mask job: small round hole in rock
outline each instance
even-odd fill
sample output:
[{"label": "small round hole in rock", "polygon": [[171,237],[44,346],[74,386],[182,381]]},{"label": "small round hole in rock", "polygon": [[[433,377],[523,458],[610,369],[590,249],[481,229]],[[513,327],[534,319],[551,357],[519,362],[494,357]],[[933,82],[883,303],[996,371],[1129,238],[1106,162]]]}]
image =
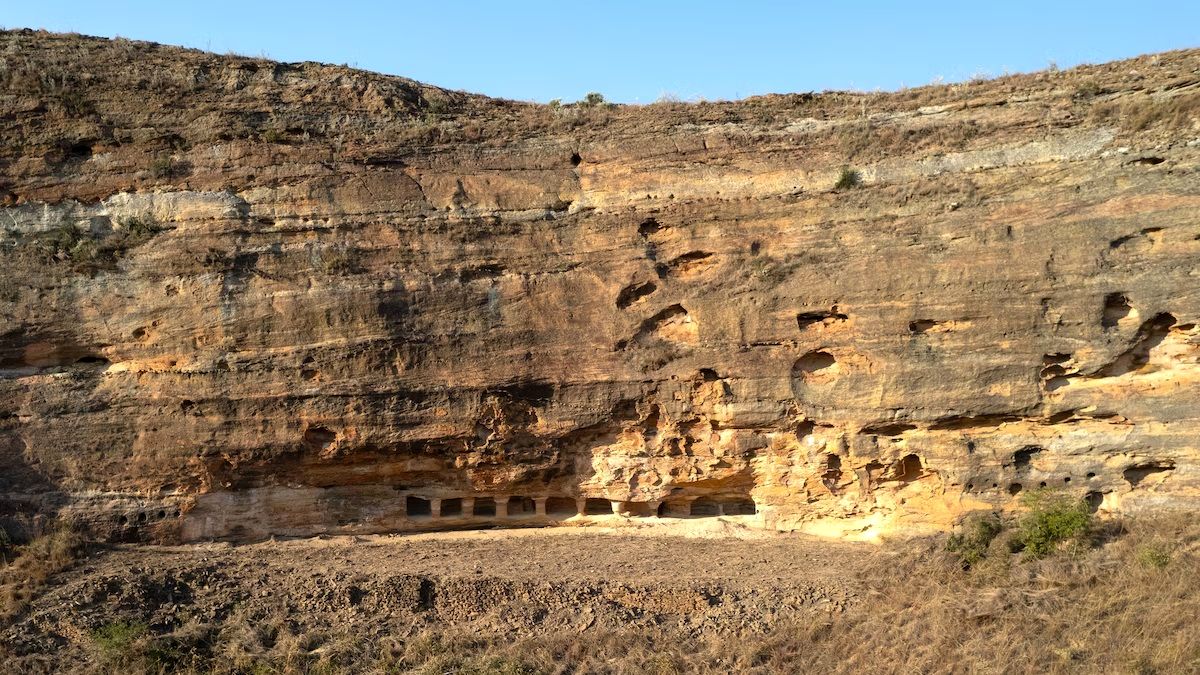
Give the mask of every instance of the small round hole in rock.
[{"label": "small round hole in rock", "polygon": [[1008,488],[1009,494],[1014,496],[1020,493],[1022,489],[1022,485],[1019,483],[1012,483]]},{"label": "small round hole in rock", "polygon": [[332,446],[337,438],[337,434],[328,428],[321,426],[314,426],[306,429],[303,435],[303,443],[309,446],[321,450],[325,450]]},{"label": "small round hole in rock", "polygon": [[570,158],[571,166],[576,167],[581,164],[582,160],[581,156],[577,153],[573,153]]}]

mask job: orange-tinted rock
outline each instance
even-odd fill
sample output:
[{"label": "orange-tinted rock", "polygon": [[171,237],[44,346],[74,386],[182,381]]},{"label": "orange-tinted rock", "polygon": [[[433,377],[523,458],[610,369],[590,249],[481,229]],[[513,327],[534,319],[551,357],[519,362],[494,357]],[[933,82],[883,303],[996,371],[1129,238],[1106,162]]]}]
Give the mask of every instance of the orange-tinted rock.
[{"label": "orange-tinted rock", "polygon": [[[109,537],[176,539],[457,527],[502,517],[515,524],[556,523],[578,511],[619,518],[720,514],[771,527],[863,538],[944,528],[968,509],[1013,507],[1022,491],[1044,485],[1079,493],[1101,510],[1124,513],[1199,507],[1200,301],[1194,291],[1200,256],[1197,95],[1190,91],[1200,52],[1178,52],[1100,66],[894,93],[772,96],[731,103],[556,108],[488,99],[349,69],[228,57],[168,47],[19,31],[0,34],[5,53],[20,53],[0,95],[0,248],[0,484],[7,513],[67,511]],[[859,172],[861,187],[833,190],[844,165]]]}]

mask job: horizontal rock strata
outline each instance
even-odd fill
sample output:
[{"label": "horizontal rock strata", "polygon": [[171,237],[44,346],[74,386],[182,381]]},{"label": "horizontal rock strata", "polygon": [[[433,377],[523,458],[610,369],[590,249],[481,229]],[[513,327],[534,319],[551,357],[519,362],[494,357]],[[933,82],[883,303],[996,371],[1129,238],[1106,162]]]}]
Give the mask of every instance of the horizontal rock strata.
[{"label": "horizontal rock strata", "polygon": [[553,107],[484,98],[336,66],[272,62],[147,44],[19,31],[0,35],[0,508],[14,522],[64,512],[111,539],[183,540],[550,523],[596,518],[731,516],[758,526],[861,538],[945,528],[970,509],[1015,507],[1022,492],[1047,486],[1084,495],[1097,511],[1128,514],[1200,506],[1200,297],[1196,293],[1200,262],[1200,51],[1176,52],[1099,66],[879,94],[776,95],[728,103]]}]

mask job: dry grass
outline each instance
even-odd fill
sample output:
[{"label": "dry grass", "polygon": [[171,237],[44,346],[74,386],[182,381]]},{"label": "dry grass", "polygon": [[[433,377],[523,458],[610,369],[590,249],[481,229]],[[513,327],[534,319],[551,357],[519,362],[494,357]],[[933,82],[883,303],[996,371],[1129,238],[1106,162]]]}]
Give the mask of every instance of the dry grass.
[{"label": "dry grass", "polygon": [[236,615],[217,625],[191,624],[159,636],[141,625],[117,623],[94,632],[96,672],[315,673],[637,673],[910,673],[1107,672],[1162,673],[1195,672],[1200,668],[1200,634],[1192,625],[1200,610],[1200,525],[1181,517],[1109,528],[1092,548],[1066,548],[1043,560],[1011,553],[997,542],[984,561],[965,571],[957,557],[945,551],[945,537],[888,546],[862,568],[845,571],[862,585],[862,601],[850,611],[804,619],[761,633],[748,628],[692,635],[670,631],[622,630],[557,631],[524,637],[449,628],[408,638],[364,636],[340,628],[304,629],[301,617]]},{"label": "dry grass", "polygon": [[82,536],[68,524],[60,523],[51,527],[48,531],[35,537],[24,545],[13,547],[11,554],[5,550],[4,566],[0,568],[0,623],[6,623],[24,611],[30,601],[50,577],[70,567],[85,549]]},{"label": "dry grass", "polygon": [[941,152],[963,150],[974,139],[993,130],[972,120],[963,120],[950,123],[918,126],[899,125],[894,123],[879,124],[866,120],[843,125],[836,133],[836,140],[842,153],[849,160],[875,160],[920,152],[937,151]]},{"label": "dry grass", "polygon": [[1187,129],[1200,123],[1200,92],[1166,98],[1157,98],[1146,95],[1137,95],[1123,101],[1111,101],[1095,105],[1090,110],[1089,117],[1095,121],[1118,122],[1123,131],[1138,132],[1159,125],[1170,131]]}]

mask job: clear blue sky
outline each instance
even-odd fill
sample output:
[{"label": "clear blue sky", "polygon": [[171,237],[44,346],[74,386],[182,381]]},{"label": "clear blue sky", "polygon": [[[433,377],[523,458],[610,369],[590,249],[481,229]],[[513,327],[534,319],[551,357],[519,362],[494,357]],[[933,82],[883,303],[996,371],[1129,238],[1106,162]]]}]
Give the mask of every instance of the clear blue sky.
[{"label": "clear blue sky", "polygon": [[939,77],[951,82],[976,75],[1042,69],[1052,61],[1064,68],[1083,62],[1100,62],[1149,52],[1200,46],[1200,0],[1154,1],[961,0],[952,2],[826,0],[822,2],[562,0],[320,2],[304,0],[285,2],[156,0],[151,2],[28,0],[0,0],[0,25],[133,38],[291,61],[310,60],[337,63],[413,78],[445,87],[522,100],[577,99],[595,90],[618,102],[649,102],[666,93],[682,98],[730,99],[761,93],[838,89],[888,89],[925,84]]}]

